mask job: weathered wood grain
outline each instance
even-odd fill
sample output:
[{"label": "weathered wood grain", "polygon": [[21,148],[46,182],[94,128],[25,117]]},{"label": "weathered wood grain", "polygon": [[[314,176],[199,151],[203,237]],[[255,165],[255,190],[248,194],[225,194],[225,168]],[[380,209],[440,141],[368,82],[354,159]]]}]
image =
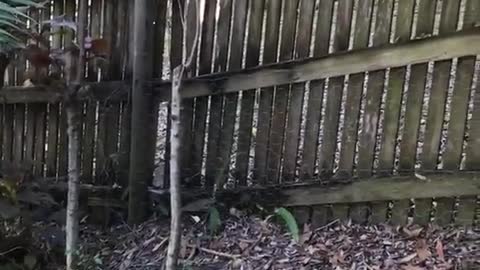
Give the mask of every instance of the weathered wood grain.
[{"label": "weathered wood grain", "polygon": [[[247,91],[242,92],[242,95],[238,133],[238,145],[236,155],[236,159],[234,177],[238,180],[238,184],[242,186],[246,185],[247,180],[250,152],[250,146],[253,130],[252,131],[253,112],[255,100],[255,91]],[[263,16],[265,5],[265,0],[250,1],[250,13],[248,35],[245,65],[247,68],[259,65],[260,49],[262,35]]]},{"label": "weathered wood grain", "polygon": [[480,194],[480,174],[469,172],[455,174],[437,174],[427,175],[427,181],[418,180],[415,176],[404,176],[380,178],[375,178],[357,181],[347,184],[334,187],[317,187],[313,185],[307,185],[283,190],[278,196],[287,196],[283,204],[291,206],[300,205],[365,202],[378,201],[399,200],[413,198],[419,199],[423,198],[465,196],[471,196]]},{"label": "weathered wood grain", "polygon": [[[255,146],[255,156],[253,173],[256,180],[261,183],[265,183],[267,180],[267,168],[268,148],[269,146],[268,141],[270,133],[270,122],[271,118],[274,89],[273,87],[265,88],[260,90],[257,128]],[[275,62],[277,59],[277,53],[279,37],[279,31],[281,12],[281,1],[277,0],[270,0],[266,2],[266,29],[263,62],[267,64]]]},{"label": "weathered wood grain", "polygon": [[[235,92],[245,89],[251,89],[283,84],[300,82],[357,73],[424,63],[430,61],[439,61],[459,57],[478,54],[480,50],[477,45],[480,41],[480,29],[475,29],[459,31],[453,34],[414,40],[409,42],[351,51],[340,53],[334,53],[324,57],[316,57],[300,60],[296,60],[261,66],[240,71],[220,73],[198,77],[185,81],[185,88],[182,94],[184,98]],[[158,90],[170,86],[167,82],[153,84],[158,86]],[[433,46],[436,50],[430,50]],[[169,99],[166,95],[163,99]]]},{"label": "weathered wood grain", "polygon": [[23,152],[24,142],[24,131],[25,111],[26,107],[25,104],[15,104],[15,112],[13,116],[14,120],[13,139],[13,155],[12,157],[14,162],[19,162],[23,161],[23,157],[24,151]]},{"label": "weathered wood grain", "polygon": [[[236,115],[238,99],[238,92],[226,94],[224,97],[224,108],[222,118],[222,125],[219,142],[217,171],[215,177],[215,182],[218,188],[221,188],[227,179],[229,171],[229,166],[231,158],[231,152],[232,148],[234,131],[236,120]],[[228,70],[239,70],[242,68],[243,52],[247,14],[248,2],[244,1],[234,1],[234,11],[233,17],[232,34],[230,48],[230,57],[228,63]]]},{"label": "weathered wood grain", "polygon": [[[344,88],[344,76],[332,76],[329,79],[326,100],[325,116],[323,130],[323,135],[319,158],[319,171],[321,175],[329,176],[333,173],[334,165],[334,157],[337,146],[337,139],[338,125],[342,95]],[[349,0],[343,0],[338,3],[336,26],[333,43],[333,52],[340,52],[348,50],[352,14],[353,12],[353,1]]]},{"label": "weathered wood grain", "polygon": [[[385,106],[383,122],[383,132],[380,143],[379,163],[376,172],[380,175],[390,175],[393,171],[396,149],[402,99],[403,88],[405,83],[406,67],[397,67],[390,69],[388,85],[386,91]],[[398,43],[409,42],[412,28],[415,0],[407,0],[398,2],[398,11],[395,31],[394,36],[394,42]],[[394,201],[390,219],[390,223],[402,225],[407,223],[407,219],[410,207],[410,203],[407,199],[400,201]]]},{"label": "weathered wood grain", "polygon": [[[298,83],[291,85],[291,90],[288,94],[289,98],[287,114],[287,121],[285,129],[284,140],[283,166],[281,180],[284,182],[290,182],[295,180],[298,153],[298,149],[300,137],[300,128],[302,111],[303,107],[305,87],[305,83]],[[315,1],[304,0],[300,2],[297,39],[294,52],[294,58],[305,58],[309,56],[309,52],[312,35],[313,22],[315,6]],[[303,149],[303,152],[308,151],[315,151],[315,149]]]},{"label": "weathered wood grain", "polygon": [[[321,113],[321,109],[323,101],[324,88],[325,84],[325,80],[315,80],[310,82],[310,89],[308,99],[304,139],[304,149],[308,150],[303,152],[303,157],[300,169],[300,176],[302,180],[311,179],[313,178],[317,153],[319,133]],[[321,1],[323,8],[318,11],[315,37],[314,52],[314,57],[318,57],[325,56],[328,52],[331,27],[334,4],[334,0],[327,0],[325,1]],[[317,210],[324,212],[323,207],[322,210]]]},{"label": "weathered wood grain", "polygon": [[[358,177],[367,177],[372,174],[375,151],[375,147],[377,136],[378,123],[380,115],[380,106],[385,83],[385,70],[380,70],[369,73],[368,86],[365,101],[365,112],[363,118],[363,126],[359,140],[359,156],[357,170]],[[377,17],[373,39],[373,46],[380,46],[388,43],[389,39],[393,10],[393,1],[389,0],[378,1]]]},{"label": "weathered wood grain", "polygon": [[[402,139],[400,144],[399,171],[404,172],[408,172],[414,170],[416,156],[417,142],[420,124],[422,106],[428,67],[428,63],[411,65],[411,75],[408,87],[408,92],[406,104],[404,129],[402,135]],[[420,37],[423,35],[428,35],[433,33],[436,1],[431,0],[420,1],[419,12],[424,15],[418,17],[417,27],[415,35],[416,37]]]},{"label": "weathered wood grain", "polygon": [[[205,179],[207,188],[210,189],[214,188],[216,169],[217,171],[218,161],[217,157],[218,151],[218,142],[220,138],[223,103],[223,97],[219,95],[215,96],[212,96],[210,102],[208,132],[206,167]],[[221,72],[226,70],[228,54],[228,38],[230,34],[230,19],[232,11],[232,0],[221,1],[220,10],[220,16],[218,24],[218,36],[216,52],[214,63],[214,72]]]},{"label": "weathered wood grain", "polygon": [[[432,87],[429,102],[424,143],[422,153],[422,171],[431,171],[436,169],[438,161],[438,157],[444,117],[446,98],[448,91],[451,66],[452,64],[451,59],[439,62],[435,62],[434,67]],[[441,16],[439,34],[445,34],[455,32],[458,20],[460,5],[460,0],[444,1]]]},{"label": "weathered wood grain", "polygon": [[[282,159],[282,154],[285,132],[285,124],[288,106],[288,94],[292,85],[288,84],[276,86],[273,105],[268,151],[267,174],[268,181],[277,183],[281,181],[280,174]],[[297,11],[299,0],[285,1],[283,13],[283,26],[281,35],[281,39],[279,61],[285,61],[294,58],[295,38],[295,34],[297,18]]]},{"label": "weathered wood grain", "polygon": [[[423,157],[422,162],[422,170],[435,170],[438,162],[439,147],[442,134],[442,128],[444,121],[446,98],[448,91],[451,68],[452,61],[447,60],[434,63],[433,80],[430,92],[430,97],[424,142],[422,153]],[[460,0],[443,1],[442,11],[440,19],[440,25],[439,34],[441,35],[453,32],[456,30],[459,17],[460,4]],[[435,220],[437,224],[443,225],[447,225],[451,223],[453,219],[453,211],[455,203],[455,198],[436,198],[437,203],[435,215]]]},{"label": "weathered wood grain", "polygon": [[[345,117],[341,142],[340,158],[338,170],[336,173],[335,178],[350,178],[352,175],[354,161],[355,149],[357,140],[358,124],[363,87],[365,77],[364,73],[350,75],[347,89],[347,93],[345,107]],[[358,6],[353,44],[353,49],[359,49],[367,47],[370,34],[370,27],[373,9],[373,1],[361,1]]]},{"label": "weathered wood grain", "polygon": [[[192,171],[192,182],[195,184],[200,183],[205,138],[206,125],[208,106],[208,97],[200,97],[195,99],[194,123],[192,145],[191,165]],[[207,74],[212,72],[212,61],[214,40],[215,22],[215,14],[217,2],[216,0],[212,1],[205,1],[205,11],[202,29],[202,35],[201,42],[199,45],[199,69],[198,71],[199,75]]]}]

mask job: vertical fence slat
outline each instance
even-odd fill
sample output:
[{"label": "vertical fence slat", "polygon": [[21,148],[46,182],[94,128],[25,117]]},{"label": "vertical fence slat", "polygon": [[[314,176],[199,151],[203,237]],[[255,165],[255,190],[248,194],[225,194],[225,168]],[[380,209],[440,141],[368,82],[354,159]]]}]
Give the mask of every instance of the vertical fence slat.
[{"label": "vertical fence slat", "polygon": [[[359,177],[369,177],[372,173],[376,139],[377,135],[377,127],[380,110],[380,105],[384,87],[385,75],[385,70],[377,71],[369,73],[368,86],[366,96],[365,113],[363,119],[363,128],[359,140],[359,156],[358,173]],[[378,2],[378,12],[374,35],[373,38],[373,46],[380,46],[388,43],[393,10],[393,0],[383,0]]]},{"label": "vertical fence slat", "polygon": [[388,209],[388,205],[387,203],[383,201],[378,201],[380,202],[373,202],[369,203],[371,211],[369,220],[367,221],[372,224],[376,224],[385,223],[385,222],[387,218]]},{"label": "vertical fence slat", "polygon": [[[182,165],[181,170],[181,178],[190,186],[198,183],[193,183],[192,175],[191,159],[193,144],[192,128],[193,122],[194,98],[190,98],[188,99],[182,99],[181,104],[180,124],[182,130],[181,139],[183,147],[182,149],[181,162]],[[187,15],[185,24],[187,29],[185,44],[182,46],[186,46],[184,57],[188,57],[191,53],[192,48],[195,36],[197,21],[194,7],[193,9],[193,1],[186,1],[185,3],[191,5],[190,7],[185,9],[184,12],[188,12]],[[197,61],[198,47],[196,47],[193,56],[191,67],[186,73],[186,77],[194,77],[197,72],[197,68],[196,63]]]},{"label": "vertical fence slat", "polygon": [[[96,121],[97,101],[92,100],[85,103],[85,113],[83,116],[84,127],[82,141],[82,180],[86,183],[91,183],[93,180],[93,171],[95,150],[97,142],[95,138]],[[101,20],[101,12],[102,5],[101,1],[93,1],[90,8],[90,16],[89,33],[92,38],[100,38]],[[97,81],[97,77],[98,67],[93,60],[88,63],[88,69],[87,80],[92,81]]]},{"label": "vertical fence slat", "polygon": [[[101,20],[101,15],[102,1],[92,1],[90,9],[90,17],[89,32],[91,37],[94,38],[100,38]],[[95,61],[89,61],[88,64],[88,73],[87,77],[89,81],[97,81],[97,77],[98,67],[95,63]]]},{"label": "vertical fence slat", "polygon": [[[238,136],[238,146],[237,150],[235,174],[234,176],[240,186],[245,186],[247,178],[252,130],[253,113],[255,98],[255,89],[251,89],[242,92],[242,98],[241,103]],[[257,1],[250,1],[250,13],[248,35],[246,57],[246,68],[257,66],[259,62],[260,46],[262,31],[263,16],[265,4],[265,0],[261,0]],[[276,39],[270,42],[277,42]]]},{"label": "vertical fence slat", "polygon": [[0,107],[0,149],[0,159],[5,160],[4,153],[5,147],[4,142],[6,130],[7,128],[5,124],[5,114],[6,104],[1,104]]},{"label": "vertical fence slat", "polygon": [[[267,172],[268,142],[270,127],[272,100],[273,102],[274,87],[269,87],[267,88],[262,88],[260,92],[257,129],[255,146],[254,177],[259,183],[265,183],[267,179]],[[267,0],[266,7],[267,11],[265,40],[263,60],[263,64],[275,62],[278,47],[281,6],[281,0]]]},{"label": "vertical fence slat", "polygon": [[[131,117],[132,107],[131,101],[128,99],[122,103],[121,127],[119,149],[120,153],[119,168],[120,166],[119,175],[119,182],[121,186],[128,187],[130,168],[130,154],[131,132]],[[131,52],[133,40],[133,31],[129,31],[129,34],[123,36],[123,50],[124,56],[123,60],[124,70],[123,78],[127,80],[132,79],[133,67],[133,61]],[[129,11],[133,9],[131,7],[134,3],[131,1],[127,1],[127,4],[123,6],[124,10],[125,18],[123,17],[125,29],[133,29],[133,13]],[[167,174],[168,161],[165,161],[165,171]],[[167,149],[165,149],[165,160],[168,159]],[[165,177],[165,181],[168,181],[168,177]],[[167,138],[169,135],[168,130],[167,132]],[[161,3],[165,1],[157,1]],[[166,21],[166,13],[164,16]]]},{"label": "vertical fence slat", "polygon": [[[325,80],[316,80],[310,82],[310,88],[308,100],[304,139],[304,149],[309,149],[303,153],[303,158],[299,176],[304,180],[313,178],[315,166],[315,162],[317,155],[317,146],[318,142],[321,113],[321,109],[323,97]],[[314,56],[322,56],[328,53],[329,42],[334,4],[334,0],[322,0],[319,4],[323,7],[319,9],[315,35]]]},{"label": "vertical fence slat", "polygon": [[[332,175],[334,167],[334,157],[337,146],[337,136],[340,108],[345,76],[339,76],[341,77],[330,78],[327,93],[327,97],[323,136],[319,165],[319,169],[321,174],[328,177]],[[348,49],[349,37],[353,7],[353,0],[340,0],[338,3],[338,8],[336,24],[336,28],[333,45],[333,52],[345,51]]]},{"label": "vertical fence slat", "polygon": [[[215,181],[215,177],[217,170],[218,162],[217,158],[218,148],[218,142],[220,138],[222,109],[223,107],[223,97],[219,95],[212,96],[210,101],[207,150],[206,171],[206,184],[209,189],[213,188]],[[227,63],[228,43],[228,39],[230,32],[230,20],[232,9],[232,0],[220,1],[220,15],[218,24],[216,54],[214,65],[214,71],[216,72],[225,71]]]},{"label": "vertical fence slat", "polygon": [[[347,93],[345,107],[343,131],[341,141],[341,145],[339,167],[337,172],[334,178],[341,179],[352,177],[352,173],[357,136],[358,122],[360,110],[360,104],[362,96],[364,79],[365,73],[351,74],[346,89]],[[357,8],[356,21],[354,32],[353,48],[358,49],[367,47],[370,34],[370,25],[372,17],[373,7],[373,1],[360,1]],[[369,210],[368,205],[364,203],[352,205],[350,209],[350,216],[353,222],[362,224],[366,222]],[[386,12],[384,10],[380,12]]]},{"label": "vertical fence slat", "polygon": [[13,148],[13,161],[17,162],[21,162],[23,160],[24,134],[25,109],[25,104],[15,104],[14,119],[14,125]]},{"label": "vertical fence slat", "polygon": [[[115,1],[110,0],[106,2],[105,17],[104,39],[106,39],[110,45],[112,53],[111,63],[108,71],[108,77],[102,79],[113,80],[118,80],[122,79],[122,74],[123,70],[122,66],[123,60],[123,46],[126,45],[123,41],[123,36],[128,32],[120,30],[125,28],[124,23],[123,5],[127,4],[124,0],[115,5]],[[112,184],[111,181],[115,181],[117,179],[111,179],[117,176],[116,175],[112,175],[114,172],[112,156],[118,154],[118,144],[120,129],[120,112],[121,114],[120,102],[115,101],[106,103],[108,107],[106,112],[107,124],[106,145],[105,152],[107,165],[105,164],[107,176],[110,178],[108,184]],[[145,154],[150,156],[153,154]]]},{"label": "vertical fence slat", "polygon": [[58,132],[59,104],[50,104],[48,114],[48,132],[47,147],[48,147],[46,159],[47,176],[51,177],[56,175],[57,163]]},{"label": "vertical fence slat", "polygon": [[443,157],[444,161],[444,169],[449,170],[458,170],[460,165],[461,155],[464,136],[465,126],[467,115],[468,101],[475,63],[475,57],[460,58],[458,63],[456,80],[452,99],[451,110],[451,115],[449,123],[446,148],[445,153]]},{"label": "vertical fence slat", "polygon": [[[344,86],[344,76],[330,78],[326,98],[325,118],[322,144],[319,159],[319,168],[320,174],[328,177],[332,175],[333,171],[334,159],[335,151],[337,147],[337,138],[338,124],[342,94]],[[333,46],[333,52],[345,51],[348,49],[352,14],[353,14],[353,0],[340,0],[338,3],[336,23],[336,27],[334,35]],[[349,210],[348,204],[338,204],[332,206],[331,210],[333,219],[339,219],[345,222],[348,218]]]},{"label": "vertical fence slat", "polygon": [[435,222],[435,223],[442,226],[449,225],[453,220],[453,216],[454,206],[455,200],[452,198],[437,198],[435,199],[436,203]]},{"label": "vertical fence slat", "polygon": [[[408,92],[406,104],[405,119],[405,124],[402,136],[402,140],[400,146],[400,151],[399,172],[412,172],[414,169],[417,144],[424,92],[425,90],[428,67],[427,63],[412,66],[410,79],[408,87]],[[420,2],[419,9],[419,14],[425,14],[418,17],[417,27],[415,36],[419,37],[433,32],[436,0],[425,0]],[[429,222],[431,206],[432,204],[431,199],[417,199],[415,202],[414,222],[421,224],[425,224]]]},{"label": "vertical fence slat", "polygon": [[415,202],[415,208],[414,215],[413,219],[415,224],[425,225],[429,223],[430,221],[430,214],[432,207],[432,200],[430,199],[416,199]]},{"label": "vertical fence slat", "polygon": [[[445,61],[435,62],[434,67],[432,87],[429,102],[424,143],[422,153],[422,171],[432,171],[437,168],[440,140],[442,133],[442,128],[444,119],[445,105],[448,91],[450,74],[452,62],[450,59]],[[444,1],[443,4],[440,25],[439,34],[445,34],[450,33],[456,30],[460,5],[460,0],[454,0],[452,1]]]},{"label": "vertical fence slat", "polygon": [[[449,86],[450,72],[452,64],[451,60],[434,62],[433,80],[430,97],[424,142],[422,154],[423,155],[422,166],[422,171],[432,171],[436,169],[438,161],[438,156],[440,143],[440,139],[442,135],[442,128],[444,121],[444,117],[446,101]],[[454,32],[456,30],[459,14],[460,4],[460,0],[443,1],[439,32],[440,35]],[[435,215],[436,223],[440,225],[448,225],[452,220],[455,198],[441,198],[436,200],[437,205]]]},{"label": "vertical fence slat", "polygon": [[[468,142],[466,147],[466,151],[465,168],[468,170],[480,170],[480,96],[479,85],[477,82],[475,97],[474,95],[472,117],[470,121],[470,126]],[[466,29],[471,28],[480,21],[479,15],[480,13],[480,1],[467,0],[466,13],[464,19],[464,23],[463,28]]]},{"label": "vertical fence slat", "polygon": [[[345,109],[345,117],[343,131],[341,141],[341,145],[339,167],[335,177],[342,179],[346,179],[352,177],[352,174],[357,136],[358,123],[360,111],[360,106],[365,75],[364,73],[350,75],[347,90]],[[371,0],[366,1],[359,1],[359,4],[356,18],[355,29],[353,44],[353,49],[359,49],[367,47],[370,33],[370,25],[372,17],[373,7],[373,1]]]},{"label": "vertical fence slat", "polygon": [[[131,113],[131,103],[127,101],[122,103],[121,125],[120,140],[119,151],[121,159],[119,161],[119,165],[120,167],[118,173],[119,173],[118,177],[119,183],[122,187],[128,187],[129,164],[130,142]],[[167,177],[163,178],[166,182]]]},{"label": "vertical fence slat", "polygon": [[[291,85],[291,89],[288,106],[287,122],[284,142],[285,140],[284,161],[282,175],[282,181],[287,182],[291,182],[295,180],[295,174],[298,156],[298,150],[300,135],[300,130],[301,118],[303,107],[303,102],[306,83],[296,83]],[[294,58],[305,58],[309,56],[309,49],[311,41],[313,22],[313,14],[315,7],[315,1],[307,0],[303,0],[300,4],[300,11],[298,21],[298,30],[296,46],[295,47]],[[314,151],[314,149],[305,149],[302,151]]]},{"label": "vertical fence slat", "polygon": [[[383,135],[380,142],[379,164],[376,172],[381,175],[389,175],[393,172],[397,135],[399,124],[403,89],[405,81],[406,67],[392,68],[390,71],[385,102],[385,109],[383,123]],[[410,38],[412,28],[415,0],[398,1],[396,27],[394,38],[395,42],[407,42]],[[410,204],[409,200],[394,201],[390,219],[391,223],[402,225],[406,224],[410,208]]]},{"label": "vertical fence slat", "polygon": [[[399,171],[404,172],[412,172],[414,169],[418,135],[420,122],[423,98],[427,74],[428,64],[424,63],[411,66],[411,75],[408,90],[408,94],[406,103],[405,124],[400,145],[400,152]],[[423,14],[418,18],[416,33],[417,37],[433,33],[433,28],[436,0],[421,0],[419,8],[419,14]]]},{"label": "vertical fence slat", "polygon": [[[59,143],[58,157],[58,175],[63,176],[67,175],[68,165],[68,156],[67,133],[67,120],[65,106],[64,104],[61,104],[59,124],[59,138],[58,145]],[[64,13],[68,18],[75,19],[75,11],[76,9],[75,0],[66,0],[65,2]],[[75,35],[72,31],[67,31],[64,36],[64,47],[70,46],[73,42]]]},{"label": "vertical fence slat", "polygon": [[410,201],[408,200],[401,200],[399,201],[394,201],[394,204],[391,213],[391,224],[398,225],[403,225],[407,224],[410,208]]},{"label": "vertical fence slat", "polygon": [[[395,154],[396,150],[395,151],[400,116],[402,96],[405,79],[406,67],[399,67],[390,70],[389,81],[385,103],[385,110],[383,124],[383,135],[380,143],[379,164],[376,173],[389,175],[393,172]],[[404,0],[398,2],[398,11],[396,24],[395,41],[398,42],[405,42],[409,40],[411,34],[413,19],[413,15],[415,0]]]},{"label": "vertical fence slat", "polygon": [[[48,113],[48,131],[47,146],[48,148],[46,158],[47,176],[51,177],[56,175],[57,165],[58,136],[59,120],[59,116],[60,106],[57,102],[56,104],[49,104]],[[59,16],[63,14],[64,5],[62,1],[55,0],[53,8],[53,16]],[[51,47],[54,49],[58,49],[62,47],[63,35],[53,35],[52,39],[52,43]],[[52,32],[56,32],[60,30],[59,28],[52,28]]]},{"label": "vertical fence slat", "polygon": [[36,121],[35,112],[33,108],[34,107],[40,105],[38,104],[28,104],[26,112],[26,119],[25,142],[25,148],[24,159],[27,164],[28,164],[29,168],[33,170],[34,153],[35,133],[35,119]]},{"label": "vertical fence slat", "polygon": [[[276,86],[273,103],[273,112],[271,122],[270,134],[268,148],[267,175],[269,182],[279,183],[279,175],[281,167],[283,144],[288,101],[288,95],[291,85],[287,84]],[[284,1],[283,23],[281,38],[279,61],[285,61],[293,58],[294,47],[295,45],[295,32],[297,16],[298,0]]]},{"label": "vertical fence slat", "polygon": [[58,175],[61,176],[65,176],[67,175],[68,165],[68,157],[67,132],[66,134],[67,125],[66,112],[64,104],[62,104],[60,110],[59,128],[58,149]]},{"label": "vertical fence slat", "polygon": [[[35,118],[35,128],[34,151],[34,162],[35,160],[34,169],[34,175],[43,176],[44,172],[45,155],[46,151],[45,146],[46,142],[47,120],[48,104],[38,104],[33,107]],[[47,20],[50,19],[50,9],[41,10],[40,18],[43,20]]]},{"label": "vertical fence slat", "polygon": [[[359,155],[357,173],[359,177],[370,177],[372,173],[375,153],[375,148],[377,136],[377,132],[381,101],[384,89],[386,70],[382,70],[369,73],[368,86],[365,101],[365,112],[363,116],[363,127],[360,135],[358,151]],[[378,2],[377,17],[373,38],[373,46],[380,46],[388,43],[390,34],[393,11],[394,0],[383,0]],[[388,206],[387,203],[378,202],[372,205],[371,211],[375,213],[375,218],[379,219],[381,214],[384,213]],[[352,206],[352,211],[360,208],[364,213],[367,205],[357,204]]]},{"label": "vertical fence slat", "polygon": [[86,103],[85,112],[83,116],[84,128],[84,133],[82,139],[82,181],[88,183],[92,181],[93,168],[93,164],[95,135],[95,125],[96,101],[90,101]]},{"label": "vertical fence slat", "polygon": [[[202,165],[206,126],[207,113],[208,107],[208,97],[199,97],[195,99],[194,123],[192,153],[191,162],[193,179],[192,179],[195,184],[200,183]],[[202,29],[202,36],[199,55],[199,75],[207,74],[211,72],[211,68],[213,52],[215,27],[215,16],[217,1],[205,1],[205,11]]]},{"label": "vertical fence slat", "polygon": [[[215,177],[216,187],[221,189],[228,176],[233,138],[238,99],[238,93],[231,93],[224,96],[224,108],[221,133],[219,143],[218,162],[219,166]],[[241,69],[242,63],[243,50],[247,13],[248,1],[235,1],[233,18],[232,33],[230,49],[230,56],[228,68],[230,70],[237,70]]]},{"label": "vertical fence slat", "polygon": [[460,197],[458,208],[455,219],[455,224],[465,226],[472,226],[474,222],[475,218],[475,210],[477,203],[476,197]]}]

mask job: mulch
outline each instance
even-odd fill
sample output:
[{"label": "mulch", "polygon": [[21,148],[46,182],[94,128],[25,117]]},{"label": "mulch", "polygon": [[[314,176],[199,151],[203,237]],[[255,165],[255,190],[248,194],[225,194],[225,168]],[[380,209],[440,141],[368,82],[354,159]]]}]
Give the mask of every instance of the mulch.
[{"label": "mulch", "polygon": [[[288,232],[281,220],[277,220],[273,217],[261,218],[257,216],[229,216],[222,221],[222,228],[215,234],[209,233],[201,216],[184,215],[184,230],[180,256],[182,265],[179,269],[337,269],[393,269],[410,270],[433,269],[480,269],[480,231],[473,228],[448,227],[442,228],[432,225],[425,226],[411,225],[407,227],[383,225],[364,226],[334,221],[320,228],[313,229],[306,225],[302,228],[300,240],[296,242]],[[101,231],[90,226],[82,227],[82,251],[85,269],[161,269],[166,254],[169,225],[168,220],[154,218],[133,229],[125,224]]]}]

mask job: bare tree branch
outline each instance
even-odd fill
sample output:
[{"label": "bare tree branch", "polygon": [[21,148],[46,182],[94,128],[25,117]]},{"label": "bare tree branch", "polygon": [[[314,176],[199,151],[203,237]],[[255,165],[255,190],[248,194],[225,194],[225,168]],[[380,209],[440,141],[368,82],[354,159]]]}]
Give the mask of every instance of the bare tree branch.
[{"label": "bare tree branch", "polygon": [[[172,87],[170,141],[171,146],[170,169],[170,182],[171,222],[170,239],[167,252],[166,267],[167,270],[175,270],[177,265],[178,255],[181,239],[181,197],[180,176],[181,146],[182,131],[180,122],[181,106],[181,98],[180,93],[185,70],[189,68],[193,61],[199,39],[200,31],[200,14],[198,0],[192,0],[196,13],[196,19],[195,34],[191,50],[185,61],[174,69],[172,73]],[[188,1],[185,12],[182,16],[183,32],[183,40],[186,44],[187,36],[187,31],[185,21],[190,5]],[[186,55],[186,45],[183,48],[183,54]],[[179,2],[180,10],[181,6]]]},{"label": "bare tree branch", "polygon": [[[200,15],[200,10],[198,2],[198,0],[190,0],[193,1],[195,5],[196,17],[196,24],[194,41],[191,49],[190,54],[186,59],[185,63],[183,65],[185,69],[191,68],[190,67],[193,61],[199,40],[200,30],[201,32]],[[188,11],[188,7],[185,14],[185,17]]]}]

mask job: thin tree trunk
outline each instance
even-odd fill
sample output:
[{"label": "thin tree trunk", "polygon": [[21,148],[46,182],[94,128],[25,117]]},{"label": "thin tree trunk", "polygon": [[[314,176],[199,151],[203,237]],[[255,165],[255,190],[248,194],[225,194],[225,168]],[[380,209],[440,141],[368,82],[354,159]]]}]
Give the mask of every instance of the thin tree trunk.
[{"label": "thin tree trunk", "polygon": [[68,151],[68,190],[67,209],[66,232],[66,249],[67,269],[75,269],[76,267],[77,246],[79,230],[79,219],[78,215],[79,203],[79,194],[80,176],[79,169],[80,153],[79,142],[80,138],[79,133],[79,118],[77,102],[71,101],[66,108],[67,117]]},{"label": "thin tree trunk", "polygon": [[166,270],[175,270],[177,265],[178,255],[178,251],[180,246],[181,232],[181,207],[180,184],[180,172],[181,150],[180,145],[181,131],[182,133],[180,122],[181,100],[179,92],[181,85],[182,76],[184,67],[182,65],[175,68],[173,72],[172,83],[171,115],[170,148],[170,192],[171,214],[171,224],[170,239],[167,253]]},{"label": "thin tree trunk", "polygon": [[[195,34],[191,48],[183,47],[184,60],[180,66],[175,67],[172,73],[171,114],[170,141],[170,192],[171,214],[171,224],[169,244],[167,252],[166,267],[167,270],[175,270],[177,266],[178,256],[178,252],[180,247],[181,237],[181,219],[182,215],[181,208],[181,180],[180,163],[182,159],[181,140],[184,130],[182,130],[180,121],[182,108],[181,107],[182,102],[180,92],[182,85],[182,81],[185,71],[189,69],[192,64],[196,49],[198,44],[200,32],[200,10],[198,0],[190,0],[186,2],[186,9],[184,12],[182,20],[184,27],[189,8],[195,8],[196,19]],[[183,40],[186,44],[187,36],[187,29],[183,30]]]},{"label": "thin tree trunk", "polygon": [[79,210],[80,180],[80,126],[80,108],[77,93],[84,75],[85,67],[85,50],[84,46],[86,21],[87,17],[87,0],[79,0],[79,9],[77,25],[77,41],[80,48],[77,56],[74,52],[70,57],[70,66],[65,66],[66,74],[66,80],[67,86],[65,96],[65,103],[67,118],[68,156],[68,192],[67,205],[66,228],[66,269],[69,270],[77,269],[78,244],[79,226],[79,218],[78,214]]}]

